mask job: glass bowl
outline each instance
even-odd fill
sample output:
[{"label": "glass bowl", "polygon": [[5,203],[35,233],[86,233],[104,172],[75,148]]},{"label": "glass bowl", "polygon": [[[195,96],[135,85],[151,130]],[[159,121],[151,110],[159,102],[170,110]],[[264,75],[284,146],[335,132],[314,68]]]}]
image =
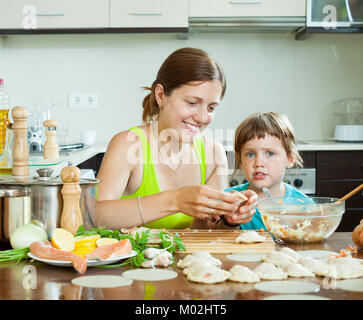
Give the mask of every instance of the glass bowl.
[{"label": "glass bowl", "polygon": [[345,201],[337,202],[338,198],[322,197],[318,197],[280,198],[276,197],[271,199],[265,198],[258,201],[257,208],[261,215],[263,223],[269,232],[276,238],[285,242],[298,243],[309,243],[321,241],[329,237],[337,228],[345,211]]}]

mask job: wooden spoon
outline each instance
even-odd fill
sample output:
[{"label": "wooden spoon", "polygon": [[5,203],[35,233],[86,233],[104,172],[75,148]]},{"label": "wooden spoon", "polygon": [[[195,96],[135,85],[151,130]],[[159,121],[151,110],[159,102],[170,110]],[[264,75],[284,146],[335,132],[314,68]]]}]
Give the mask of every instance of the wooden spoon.
[{"label": "wooden spoon", "polygon": [[357,187],[344,196],[338,200],[337,201],[337,202],[341,202],[346,200],[358,192],[363,189],[363,183]]}]

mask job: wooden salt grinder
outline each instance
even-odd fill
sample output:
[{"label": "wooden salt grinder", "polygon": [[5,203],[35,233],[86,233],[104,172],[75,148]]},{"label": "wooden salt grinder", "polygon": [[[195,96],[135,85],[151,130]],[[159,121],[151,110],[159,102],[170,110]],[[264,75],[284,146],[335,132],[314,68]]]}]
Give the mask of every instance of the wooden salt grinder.
[{"label": "wooden salt grinder", "polygon": [[12,127],[14,132],[14,137],[12,151],[12,176],[29,176],[29,165],[28,161],[29,155],[29,149],[27,141],[27,121],[28,113],[26,107],[17,106],[12,109],[12,116],[14,122]]},{"label": "wooden salt grinder", "polygon": [[81,189],[79,183],[81,176],[81,172],[79,168],[69,163],[69,165],[61,170],[60,177],[63,182],[63,186],[61,191],[63,198],[63,207],[61,219],[61,227],[69,231],[74,234],[78,231],[78,229],[83,223],[80,207],[80,201]]},{"label": "wooden salt grinder", "polygon": [[58,159],[59,157],[59,146],[56,140],[56,130],[57,124],[58,124],[56,120],[44,120],[43,124],[45,128],[46,140],[44,144],[43,151],[43,155],[44,159]]}]

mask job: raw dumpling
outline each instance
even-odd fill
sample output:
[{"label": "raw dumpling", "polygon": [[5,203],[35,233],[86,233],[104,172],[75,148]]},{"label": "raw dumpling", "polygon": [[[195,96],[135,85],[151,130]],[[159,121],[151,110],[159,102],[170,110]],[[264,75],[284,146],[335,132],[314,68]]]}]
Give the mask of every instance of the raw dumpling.
[{"label": "raw dumpling", "polygon": [[256,267],[253,271],[261,278],[259,279],[270,280],[282,280],[287,278],[289,276],[283,270],[277,267],[276,267],[271,263],[263,263]]},{"label": "raw dumpling", "polygon": [[250,283],[255,282],[259,282],[260,280],[259,276],[254,272],[248,268],[244,266],[240,265],[235,265],[229,270],[230,274],[229,280],[231,280],[237,282],[245,282]]},{"label": "raw dumpling", "polygon": [[294,250],[290,248],[286,247],[284,247],[280,249],[280,252],[282,252],[291,256],[292,257],[297,261],[301,258],[301,255]]},{"label": "raw dumpling", "polygon": [[276,266],[278,267],[282,267],[286,266],[291,263],[295,263],[298,261],[290,255],[287,254],[279,251],[275,251],[265,254],[261,259],[261,261],[271,263]]},{"label": "raw dumpling", "polygon": [[140,266],[144,268],[151,268],[159,266],[162,267],[166,267],[172,264],[173,262],[173,258],[172,254],[168,251],[157,249],[151,248],[147,248],[144,252],[145,257],[150,260],[142,262]]},{"label": "raw dumpling", "polygon": [[203,260],[209,261],[208,262],[212,265],[217,266],[221,266],[222,262],[218,259],[212,257],[208,251],[198,251],[194,252],[190,255],[185,256],[184,259],[178,261],[177,266],[177,267],[182,268],[186,268],[196,263],[198,263]]},{"label": "raw dumpling", "polygon": [[211,284],[225,281],[229,278],[230,274],[228,271],[222,269],[212,265],[209,263],[204,261],[203,263],[199,263],[183,270],[183,272],[188,271],[186,275],[188,280],[195,282]]},{"label": "raw dumpling", "polygon": [[335,278],[337,277],[337,271],[335,267],[334,266],[320,260],[315,259],[308,257],[303,257],[299,260],[299,264],[303,266],[306,269],[314,273],[315,275],[328,277]]},{"label": "raw dumpling", "polygon": [[250,243],[263,242],[265,241],[265,237],[260,235],[255,231],[252,230],[248,231],[244,231],[240,233],[240,234],[235,240],[236,243]]},{"label": "raw dumpling", "polygon": [[341,258],[337,258],[328,260],[328,264],[333,266],[335,267],[337,272],[336,279],[346,279],[357,278],[363,276],[363,265],[359,259],[355,259],[350,257],[339,257]]},{"label": "raw dumpling", "polygon": [[291,263],[286,266],[282,269],[291,277],[315,277],[315,274],[312,272],[306,269],[301,265],[297,263]]}]

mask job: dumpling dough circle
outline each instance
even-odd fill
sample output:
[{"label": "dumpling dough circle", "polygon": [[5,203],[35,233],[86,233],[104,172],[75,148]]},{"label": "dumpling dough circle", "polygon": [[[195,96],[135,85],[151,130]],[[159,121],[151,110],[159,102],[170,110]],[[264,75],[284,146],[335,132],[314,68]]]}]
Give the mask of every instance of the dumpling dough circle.
[{"label": "dumpling dough circle", "polygon": [[331,299],[324,297],[315,295],[299,294],[289,294],[283,295],[279,294],[281,295],[276,295],[265,298],[262,300],[331,300]]},{"label": "dumpling dough circle", "polygon": [[127,286],[132,284],[133,280],[122,276],[110,275],[94,275],[90,276],[83,276],[72,279],[71,282],[74,285],[85,287],[94,288],[113,288],[123,286]]},{"label": "dumpling dough circle", "polygon": [[175,272],[171,270],[160,269],[154,268],[156,269],[138,269],[130,270],[123,272],[123,276],[134,280],[147,281],[156,281],[167,280],[171,279],[176,278],[178,274]]},{"label": "dumpling dough circle", "polygon": [[314,283],[302,281],[270,281],[268,282],[263,282],[255,284],[255,288],[260,291],[264,291],[274,293],[286,293],[284,294],[293,293],[302,293],[315,292],[319,291],[320,287],[319,285]]}]

